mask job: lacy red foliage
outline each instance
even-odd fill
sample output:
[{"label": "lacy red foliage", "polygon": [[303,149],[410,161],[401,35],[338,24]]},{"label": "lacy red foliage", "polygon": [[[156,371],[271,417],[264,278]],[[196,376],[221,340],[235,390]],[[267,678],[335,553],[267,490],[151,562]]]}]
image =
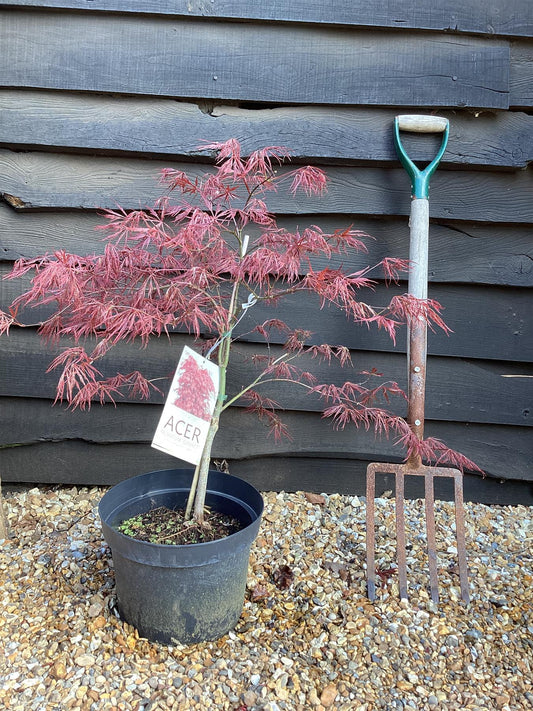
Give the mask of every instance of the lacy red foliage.
[{"label": "lacy red foliage", "polygon": [[[75,342],[55,359],[50,368],[60,368],[57,397],[81,409],[125,394],[147,397],[156,384],[138,371],[105,378],[97,364],[121,341],[140,341],[141,345],[174,329],[195,334],[216,334],[208,355],[226,370],[236,327],[258,301],[276,304],[282,297],[302,291],[317,296],[319,305],[339,308],[354,322],[384,329],[394,341],[398,326],[420,318],[448,332],[438,303],[403,294],[378,307],[361,298],[361,291],[371,292],[378,279],[397,281],[408,269],[407,261],[392,256],[350,274],[340,265],[346,253],[366,251],[364,233],[348,227],[326,233],[315,224],[292,232],[279,226],[266,201],[270,193],[284,188],[289,198],[299,191],[320,196],[327,188],[326,173],[315,167],[280,168],[289,151],[280,146],[269,147],[244,155],[239,142],[233,139],[223,143],[208,143],[203,148],[215,155],[215,166],[200,177],[191,177],[181,170],[165,169],[160,178],[166,192],[150,209],[127,211],[121,208],[104,211],[105,249],[99,254],[83,256],[62,252],[17,261],[9,278],[32,274],[31,288],[14,301],[8,314],[0,312],[0,333],[24,324],[16,317],[23,306],[54,305],[53,314],[40,325],[40,334],[56,343],[64,336]],[[404,420],[385,408],[390,398],[404,396],[397,383],[384,382],[369,388],[365,383],[317,384],[313,375],[292,362],[302,356],[351,366],[350,353],[344,345],[309,345],[310,331],[272,319],[251,327],[268,342],[274,332],[282,333],[286,344],[281,356],[257,357],[260,373],[252,383],[242,385],[236,394],[219,393],[216,415],[242,397],[247,397],[250,409],[266,421],[275,436],[288,435],[277,405],[257,391],[274,379],[306,388],[308,392],[325,400],[324,415],[340,428],[352,424],[395,435],[409,453],[473,468],[472,463],[432,438],[419,443]],[[210,391],[201,372],[194,372],[191,359],[181,395],[200,417],[208,419],[206,404]],[[379,376],[374,369],[361,377]]]}]

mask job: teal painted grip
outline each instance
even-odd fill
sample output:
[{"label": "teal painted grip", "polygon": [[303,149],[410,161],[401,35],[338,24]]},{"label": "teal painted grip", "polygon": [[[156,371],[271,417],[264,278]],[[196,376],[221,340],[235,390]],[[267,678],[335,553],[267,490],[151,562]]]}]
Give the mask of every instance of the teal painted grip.
[{"label": "teal painted grip", "polygon": [[412,198],[428,199],[429,195],[429,182],[439,163],[445,151],[447,145],[449,133],[449,124],[448,121],[443,132],[443,136],[440,148],[434,159],[428,164],[424,170],[420,170],[413,162],[406,153],[401,141],[399,120],[396,116],[394,124],[394,142],[400,161],[410,177],[412,185]]}]

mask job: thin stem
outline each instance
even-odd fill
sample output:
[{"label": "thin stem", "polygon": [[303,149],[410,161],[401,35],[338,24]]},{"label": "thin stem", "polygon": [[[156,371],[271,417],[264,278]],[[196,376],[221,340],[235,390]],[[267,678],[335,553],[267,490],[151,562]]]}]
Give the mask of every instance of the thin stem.
[{"label": "thin stem", "polygon": [[200,523],[204,523],[204,509],[212,447],[214,439],[219,426],[219,419],[226,396],[226,372],[229,360],[231,344],[231,335],[234,327],[240,281],[234,283],[228,311],[228,318],[225,330],[228,334],[221,344],[218,352],[219,372],[219,390],[214,412],[209,427],[207,437],[198,469],[198,476],[194,496],[194,518]]},{"label": "thin stem", "polygon": [[199,468],[199,473],[195,496],[194,511],[194,517],[199,523],[203,524],[204,520],[205,500],[207,488],[207,484],[212,447],[214,438],[218,430],[220,409],[218,407],[211,421]]},{"label": "thin stem", "polygon": [[[299,381],[288,378],[271,378],[263,379],[266,374],[264,371],[255,380],[250,383],[237,394],[225,402],[221,410],[224,411],[243,396],[247,392],[257,385],[273,382],[284,382],[296,384],[311,390],[311,386]],[[281,355],[268,367],[271,367],[285,359],[287,361],[292,360],[294,356]]]},{"label": "thin stem", "polygon": [[228,335],[222,340],[219,350],[219,390],[214,412],[211,419],[206,440],[200,461],[196,468],[189,496],[185,517],[189,518],[191,514],[191,509],[194,503],[194,518],[201,524],[204,520],[204,509],[211,452],[213,441],[219,425],[219,417],[225,397],[226,381],[226,371],[230,352],[232,328],[230,324],[233,319],[237,301],[239,284],[237,281],[233,286],[228,313]]},{"label": "thin stem", "polygon": [[189,493],[185,514],[185,518],[186,520],[190,519],[195,496],[197,489],[198,480],[200,467],[200,463],[198,463],[195,468],[194,474]]}]

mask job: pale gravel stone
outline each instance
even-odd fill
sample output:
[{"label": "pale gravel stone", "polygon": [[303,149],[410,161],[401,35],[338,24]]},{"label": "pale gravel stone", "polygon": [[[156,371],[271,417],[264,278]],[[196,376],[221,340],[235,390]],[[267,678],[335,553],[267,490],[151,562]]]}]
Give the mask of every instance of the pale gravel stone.
[{"label": "pale gravel stone", "polygon": [[[44,487],[5,496],[13,538],[0,548],[0,643],[5,648],[0,660],[0,709],[38,711],[49,708],[116,711],[212,709],[233,711],[244,703],[249,711],[303,711],[323,709],[373,711],[378,709],[529,710],[533,702],[533,616],[530,593],[533,582],[532,543],[533,508],[465,504],[472,604],[461,603],[456,569],[453,505],[436,502],[440,603],[436,607],[429,598],[422,500],[407,503],[409,602],[399,602],[396,575],[381,583],[375,604],[365,597],[365,498],[322,494],[322,503],[311,504],[303,494],[265,493],[266,514],[251,556],[247,596],[241,620],[234,631],[221,640],[192,647],[163,647],[140,640],[133,629],[116,618],[112,564],[100,530],[96,507],[104,490]],[[376,562],[381,569],[395,567],[394,500],[384,496],[377,505]],[[282,565],[291,567],[295,578],[289,590],[277,589],[272,574]]]}]

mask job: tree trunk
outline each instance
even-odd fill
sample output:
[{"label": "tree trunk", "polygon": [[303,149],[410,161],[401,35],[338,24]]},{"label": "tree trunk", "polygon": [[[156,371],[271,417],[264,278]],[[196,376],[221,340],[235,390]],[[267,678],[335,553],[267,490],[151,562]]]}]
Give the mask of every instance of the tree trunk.
[{"label": "tree trunk", "polygon": [[213,441],[219,425],[219,412],[216,412],[211,423],[204,448],[201,461],[195,498],[194,513],[194,519],[200,523],[204,523],[204,518],[205,500],[211,455]]}]

